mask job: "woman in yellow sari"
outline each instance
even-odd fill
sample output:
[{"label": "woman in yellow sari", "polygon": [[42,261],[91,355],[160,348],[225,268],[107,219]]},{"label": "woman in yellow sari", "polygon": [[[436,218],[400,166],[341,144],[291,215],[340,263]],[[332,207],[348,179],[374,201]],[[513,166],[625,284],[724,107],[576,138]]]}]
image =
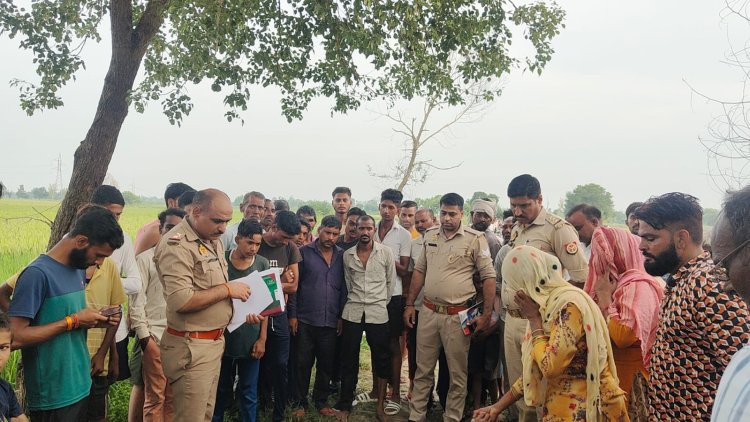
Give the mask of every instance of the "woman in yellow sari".
[{"label": "woman in yellow sari", "polygon": [[497,403],[474,412],[474,420],[480,422],[495,422],[499,414],[517,400],[524,399],[529,406],[542,406],[542,420],[546,422],[579,421],[629,421],[624,393],[619,387],[606,322],[595,302],[582,290],[572,286],[563,279],[559,259],[530,246],[519,246],[512,250],[504,260],[502,271],[503,279],[515,294],[514,299],[530,323],[523,346],[523,375]]}]

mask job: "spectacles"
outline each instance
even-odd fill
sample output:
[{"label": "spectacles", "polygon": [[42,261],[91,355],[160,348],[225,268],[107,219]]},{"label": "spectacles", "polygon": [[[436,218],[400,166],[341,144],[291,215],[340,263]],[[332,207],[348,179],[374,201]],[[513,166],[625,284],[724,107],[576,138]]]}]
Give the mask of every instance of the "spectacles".
[{"label": "spectacles", "polygon": [[750,243],[750,238],[748,238],[738,246],[734,249],[731,251],[715,264],[718,266],[721,266],[727,270],[729,269],[725,265],[730,259],[746,246]]},{"label": "spectacles", "polygon": [[750,238],[743,242],[717,262],[715,264],[713,274],[716,278],[722,290],[726,292],[733,291],[734,289],[728,275],[729,267],[725,265],[728,262],[740,251],[750,243]]}]

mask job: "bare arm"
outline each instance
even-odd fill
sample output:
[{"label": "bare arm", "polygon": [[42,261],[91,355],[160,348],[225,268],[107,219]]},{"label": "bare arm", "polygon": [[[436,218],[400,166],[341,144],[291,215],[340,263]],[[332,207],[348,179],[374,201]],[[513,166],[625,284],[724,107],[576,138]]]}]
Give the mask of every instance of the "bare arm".
[{"label": "bare arm", "polygon": [[8,283],[4,283],[0,288],[0,309],[4,312],[8,312],[10,304],[11,297],[13,293],[13,288],[8,285]]},{"label": "bare arm", "polygon": [[410,274],[409,270],[409,266],[410,256],[400,256],[398,260],[396,260],[395,265],[397,275],[402,278],[407,276]]},{"label": "bare arm", "polygon": [[282,284],[282,289],[284,293],[291,294],[296,293],[298,286],[299,273],[298,272],[298,265],[299,264],[295,263],[287,266],[282,274],[281,278]]},{"label": "bare arm", "polygon": [[[10,316],[11,331],[13,334],[12,349],[20,349],[42,343],[51,339],[67,331],[67,324],[65,318],[48,324],[37,326],[31,326],[31,319],[23,317],[16,317]],[[108,318],[100,313],[100,311],[90,308],[85,308],[75,314],[79,318],[80,329],[84,329],[96,327],[102,328],[112,326],[116,328],[120,321],[120,315],[113,316]]]},{"label": "bare arm", "polygon": [[137,238],[134,247],[134,255],[138,256],[137,255],[146,250],[154,246],[159,242],[160,238],[159,229],[157,225],[150,226],[148,230],[144,231],[143,235]]}]

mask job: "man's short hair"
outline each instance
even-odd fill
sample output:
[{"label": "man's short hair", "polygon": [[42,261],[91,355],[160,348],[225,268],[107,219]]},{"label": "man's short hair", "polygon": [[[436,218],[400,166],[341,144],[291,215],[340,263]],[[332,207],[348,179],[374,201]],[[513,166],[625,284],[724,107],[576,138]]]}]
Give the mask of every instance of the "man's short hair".
[{"label": "man's short hair", "polygon": [[317,218],[315,210],[310,206],[306,205],[302,205],[304,206],[299,207],[296,213],[297,216],[300,217],[304,215],[312,216],[316,222]]},{"label": "man's short hair", "polygon": [[164,196],[165,204],[167,203],[169,199],[178,199],[180,195],[182,195],[185,191],[192,190],[196,190],[186,184],[181,182],[175,182],[167,185]]},{"label": "man's short hair", "polygon": [[373,217],[367,214],[365,214],[360,216],[359,216],[357,220],[357,225],[365,221],[372,221],[373,225],[376,225],[376,223]]},{"label": "man's short hair", "polygon": [[209,208],[216,197],[222,195],[228,199],[229,199],[227,195],[223,192],[215,189],[204,189],[195,193],[192,204],[195,206],[205,210]]},{"label": "man's short hair", "polygon": [[627,206],[625,213],[627,219],[636,209],[642,205],[643,205],[643,202],[634,202]]},{"label": "man's short hair", "polygon": [[87,237],[90,245],[95,246],[101,245],[107,243],[113,250],[122,246],[124,242],[124,237],[123,232],[116,219],[113,213],[101,206],[96,204],[86,204],[79,210],[71,227],[70,234],[71,237],[82,235]]},{"label": "man's short hair", "polygon": [[187,205],[191,205],[193,203],[196,192],[197,191],[191,190],[190,190],[183,192],[178,198],[178,202],[177,206],[182,209],[184,209]]},{"label": "man's short hair", "polygon": [[177,216],[183,219],[186,215],[186,212],[180,208],[171,207],[163,211],[158,214],[158,219],[160,224],[160,228],[166,224],[166,218],[169,216]]},{"label": "man's short hair", "polygon": [[409,200],[405,200],[401,202],[401,208],[416,208],[418,205],[415,201]]},{"label": "man's short hair", "polygon": [[688,231],[693,242],[698,245],[702,244],[703,233],[702,218],[704,214],[697,198],[688,194],[677,192],[672,192],[655,197],[651,197],[642,205],[635,210],[633,214],[636,218],[645,222],[658,230],[664,229],[675,231],[684,229]]},{"label": "man's short hair", "polygon": [[237,235],[241,237],[251,237],[255,235],[263,235],[263,230],[262,226],[257,220],[249,219],[243,219],[240,223],[238,227]]},{"label": "man's short hair", "polygon": [[366,211],[363,210],[357,207],[351,207],[347,212],[346,216],[349,217],[355,215],[359,217],[366,215],[367,215]]},{"label": "man's short hair", "polygon": [[274,209],[277,211],[289,211],[290,207],[288,201],[287,201],[283,199],[279,199],[274,201]]},{"label": "man's short hair", "polygon": [[[307,227],[308,231],[308,232],[312,231],[312,227],[309,222],[308,222],[302,218],[298,217],[297,217],[300,223],[300,226],[304,226]],[[300,229],[301,231],[301,228]]]},{"label": "man's short hair", "polygon": [[1,311],[0,312],[0,331],[10,331],[10,322],[8,317],[6,313]]},{"label": "man's short hair", "polygon": [[400,207],[400,204],[403,198],[403,193],[395,189],[389,188],[381,192],[380,201],[390,200],[398,207]]},{"label": "man's short hair", "polygon": [[276,211],[274,223],[278,229],[283,231],[289,235],[298,235],[301,231],[301,226],[300,221],[296,215],[290,211],[286,210]]},{"label": "man's short hair", "polygon": [[351,199],[352,194],[350,188],[346,187],[337,187],[333,190],[332,195],[332,197],[334,197],[338,194],[339,194],[343,193],[348,195]]},{"label": "man's short hair", "polygon": [[262,200],[265,201],[266,199],[265,195],[260,192],[256,191],[252,191],[247,193],[243,196],[243,203],[247,203],[251,197],[254,197]]},{"label": "man's short hair", "polygon": [[430,208],[419,208],[415,213],[415,215],[420,212],[427,212],[431,218],[434,218],[435,216],[434,211]]},{"label": "man's short hair", "polygon": [[514,216],[513,212],[511,209],[507,209],[502,212],[502,218],[503,220]]},{"label": "man's short hair", "polygon": [[342,226],[341,221],[340,223],[339,219],[332,215],[326,215],[322,220],[320,226],[321,227],[335,228],[340,230]]},{"label": "man's short hair", "polygon": [[94,204],[105,206],[112,204],[120,205],[125,207],[125,201],[123,196],[119,189],[113,186],[109,185],[99,185],[94,191],[90,202]]},{"label": "man's short hair", "polygon": [[528,174],[523,174],[512,179],[508,186],[507,195],[509,198],[526,197],[530,199],[537,199],[541,194],[541,187],[538,179]]},{"label": "man's short hair", "polygon": [[441,197],[439,202],[440,206],[444,205],[451,206],[457,206],[462,209],[464,205],[464,201],[463,197],[456,193],[447,193]]},{"label": "man's short hair", "polygon": [[602,214],[600,210],[596,207],[592,205],[583,203],[577,205],[570,209],[566,215],[567,219],[575,213],[580,211],[586,218],[590,221],[594,219],[601,220],[602,218]]},{"label": "man's short hair", "polygon": [[735,246],[740,244],[750,238],[750,185],[739,190],[728,192],[723,203],[723,212],[732,229],[732,239]]}]

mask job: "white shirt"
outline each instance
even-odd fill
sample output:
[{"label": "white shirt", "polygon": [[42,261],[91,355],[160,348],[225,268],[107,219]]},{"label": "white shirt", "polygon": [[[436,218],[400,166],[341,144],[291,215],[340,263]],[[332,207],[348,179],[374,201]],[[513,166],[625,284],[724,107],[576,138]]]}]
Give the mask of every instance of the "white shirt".
[{"label": "white shirt", "polygon": [[[379,223],[374,237],[375,241],[391,248],[396,261],[400,261],[400,257],[411,257],[411,246],[412,240],[410,232],[394,221],[392,228],[388,231],[383,239],[380,239],[379,232],[380,223]],[[392,295],[397,296],[403,295],[403,285],[400,276],[396,275],[395,286],[394,284]]]},{"label": "white shirt", "polygon": [[735,353],[721,378],[714,403],[711,418],[711,422],[727,422],[746,421],[750,420],[750,345],[746,345],[741,349]]},{"label": "white shirt", "polygon": [[235,238],[238,232],[238,227],[242,220],[239,221],[227,227],[224,234],[221,235],[220,240],[222,242],[225,252],[236,248]]},{"label": "white shirt", "polygon": [[[134,295],[140,291],[142,284],[137,264],[135,258],[133,243],[128,234],[124,234],[124,242],[122,246],[114,251],[110,257],[111,260],[115,262],[120,273],[123,288],[128,297],[128,302],[132,303]],[[116,334],[115,340],[118,342],[127,338],[128,330],[125,318],[122,318]]]}]

